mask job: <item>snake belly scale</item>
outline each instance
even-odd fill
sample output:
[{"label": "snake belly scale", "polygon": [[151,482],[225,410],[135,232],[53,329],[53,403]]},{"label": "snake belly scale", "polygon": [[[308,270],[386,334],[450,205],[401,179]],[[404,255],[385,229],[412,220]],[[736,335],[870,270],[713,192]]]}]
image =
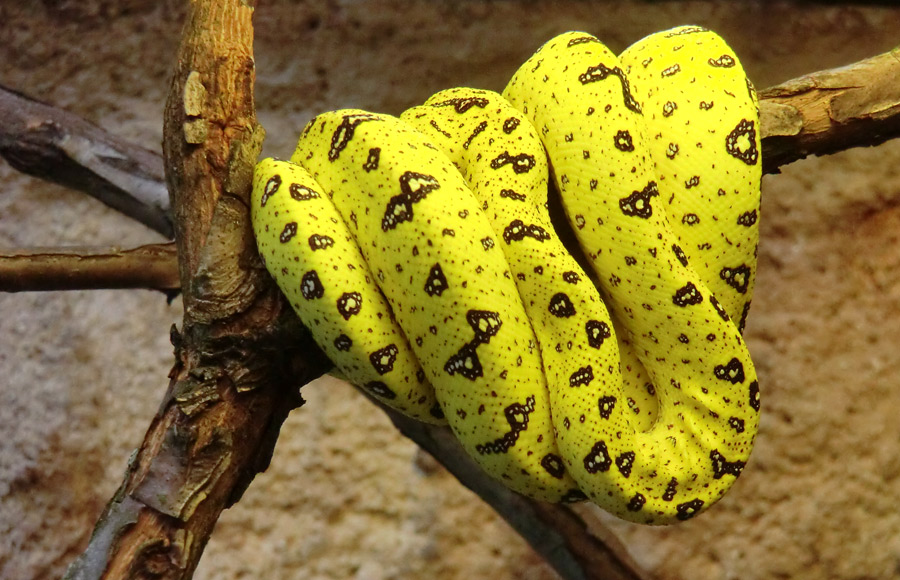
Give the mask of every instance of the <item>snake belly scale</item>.
[{"label": "snake belly scale", "polygon": [[[545,44],[515,74],[503,94],[473,89],[449,89],[397,117],[352,109],[320,114],[305,127],[291,161],[263,160],[255,172],[251,213],[262,258],[306,326],[347,378],[387,404],[423,421],[448,422],[469,454],[489,473],[515,491],[546,501],[591,500],[617,516],[640,523],[662,524],[691,518],[717,501],[730,487],[747,462],[759,422],[759,388],[742,334],[755,279],[760,172],[757,98],[734,53],[717,35],[699,27],[683,27],[651,35],[617,57],[588,33],[564,33]],[[547,211],[547,180],[553,182],[591,271],[585,273],[556,236]]]}]

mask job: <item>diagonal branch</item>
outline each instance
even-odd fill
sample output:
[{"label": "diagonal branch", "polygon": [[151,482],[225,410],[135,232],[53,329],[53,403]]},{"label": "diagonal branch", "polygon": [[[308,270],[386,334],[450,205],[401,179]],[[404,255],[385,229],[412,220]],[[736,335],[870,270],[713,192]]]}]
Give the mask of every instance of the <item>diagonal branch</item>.
[{"label": "diagonal branch", "polygon": [[163,165],[161,156],[116,137],[77,115],[40,102],[0,85],[0,154],[11,166],[24,173],[82,191],[165,236],[172,238],[172,222],[168,215],[169,199],[163,180]]}]

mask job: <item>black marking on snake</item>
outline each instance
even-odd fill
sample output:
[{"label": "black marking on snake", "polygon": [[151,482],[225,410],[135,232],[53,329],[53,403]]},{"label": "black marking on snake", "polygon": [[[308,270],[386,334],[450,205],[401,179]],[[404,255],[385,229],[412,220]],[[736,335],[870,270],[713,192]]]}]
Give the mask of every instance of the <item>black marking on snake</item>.
[{"label": "black marking on snake", "polygon": [[551,297],[548,308],[549,312],[558,318],[567,318],[573,316],[576,312],[574,305],[569,297],[565,293],[559,292]]},{"label": "black marking on snake", "polygon": [[721,305],[714,295],[710,295],[710,302],[722,320],[727,322],[731,320],[726,310]]},{"label": "black marking on snake", "polygon": [[677,108],[677,104],[672,101],[667,101],[663,107],[663,117],[667,118],[671,116]]},{"label": "black marking on snake", "polygon": [[515,117],[510,117],[505,120],[503,124],[502,129],[505,134],[510,134],[518,127],[520,123],[520,119]]},{"label": "black marking on snake", "polygon": [[673,477],[668,483],[665,491],[662,496],[663,501],[672,501],[677,493],[678,480]]},{"label": "black marking on snake", "polygon": [[487,128],[487,121],[482,121],[473,131],[469,136],[466,141],[463,145],[463,149],[467,150],[471,144],[474,138],[482,132]]},{"label": "black marking on snake", "polygon": [[682,218],[682,223],[689,226],[692,226],[700,223],[700,218],[697,214],[691,213],[686,213]]},{"label": "black marking on snake", "polygon": [[526,237],[530,237],[538,241],[542,242],[550,239],[550,234],[543,228],[535,224],[526,225],[522,220],[516,219],[511,222],[503,231],[503,239],[508,245],[513,241],[521,241]]},{"label": "black marking on snake", "polygon": [[613,396],[606,396],[598,398],[598,404],[600,416],[604,419],[609,419],[616,405],[617,399]]},{"label": "black marking on snake", "polygon": [[569,383],[570,387],[586,386],[590,384],[594,378],[592,365],[588,365],[580,368],[569,376]]},{"label": "black marking on snake", "polygon": [[302,276],[300,285],[301,293],[306,300],[310,300],[320,298],[324,295],[324,288],[315,270],[310,270]]},{"label": "black marking on snake", "polygon": [[758,381],[755,380],[750,383],[749,388],[749,404],[757,413],[760,409],[760,394],[759,385]]},{"label": "black marking on snake", "polygon": [[616,465],[623,477],[628,478],[631,473],[635,458],[635,453],[631,451],[620,454],[615,460]]},{"label": "black marking on snake", "polygon": [[345,320],[347,320],[354,315],[358,314],[361,310],[362,304],[362,295],[358,292],[345,292],[338,298],[336,303],[338,311]]},{"label": "black marking on snake", "polygon": [[365,163],[363,164],[363,168],[366,172],[370,172],[377,169],[379,164],[380,159],[380,155],[381,149],[378,147],[374,147],[369,149],[367,159]]},{"label": "black marking on snake", "polygon": [[489,103],[488,99],[480,97],[461,97],[449,99],[438,103],[431,104],[434,107],[445,107],[452,106],[457,114],[462,114],[466,112],[474,106],[481,108],[485,108]]},{"label": "black marking on snake", "polygon": [[399,351],[395,344],[391,344],[373,352],[369,356],[370,363],[379,375],[383,375],[392,370]]},{"label": "black marking on snake", "polygon": [[681,71],[680,66],[681,65],[677,64],[677,63],[665,69],[660,73],[663,78],[672,76],[676,74]]},{"label": "black marking on snake", "polygon": [[347,352],[351,348],[353,343],[351,338],[344,334],[340,334],[334,341],[334,345],[336,349],[343,352]]},{"label": "black marking on snake", "polygon": [[623,100],[626,107],[636,113],[642,114],[641,107],[632,95],[629,82],[623,70],[617,66],[611,69],[602,63],[589,67],[585,72],[579,75],[579,81],[584,85],[594,82],[605,80],[608,76],[612,75],[619,78],[623,95]]},{"label": "black marking on snake", "polygon": [[604,321],[590,320],[585,324],[589,346],[599,350],[605,340],[611,337],[611,330],[608,324]]},{"label": "black marking on snake", "polygon": [[549,453],[541,459],[540,465],[552,476],[557,479],[562,479],[565,473],[565,467],[561,457],[553,453]]},{"label": "black marking on snake", "polygon": [[264,207],[270,197],[276,193],[282,184],[282,179],[280,175],[274,175],[265,184],[262,197],[261,195],[260,207]]},{"label": "black marking on snake", "polygon": [[397,227],[401,223],[409,221],[413,218],[413,204],[423,200],[430,193],[440,188],[440,184],[435,177],[421,173],[406,171],[399,179],[401,193],[391,198],[386,207],[381,224],[382,230],[386,232]]},{"label": "black marking on snake", "polygon": [[673,297],[673,303],[678,306],[682,307],[699,304],[703,301],[703,296],[692,282],[687,282],[683,287],[677,290]]},{"label": "black marking on snake", "polygon": [[624,152],[629,152],[634,151],[634,147],[632,137],[627,130],[619,130],[614,138],[614,144],[617,149]]},{"label": "black marking on snake", "polygon": [[507,152],[503,152],[491,161],[490,167],[496,170],[508,164],[512,165],[514,173],[519,174],[526,173],[535,167],[536,163],[534,156],[526,153],[522,153],[517,155],[511,155]]},{"label": "black marking on snake", "polygon": [[333,247],[334,243],[334,239],[329,236],[325,235],[314,234],[309,237],[308,242],[309,246],[312,251],[323,250]]},{"label": "black marking on snake", "polygon": [[440,406],[436,401],[429,411],[429,414],[433,417],[438,418],[436,419],[441,419],[445,418],[443,411]]},{"label": "black marking on snake", "polygon": [[701,511],[704,501],[700,499],[695,499],[690,501],[679,504],[676,507],[677,514],[676,516],[678,520],[683,521],[691,519]]},{"label": "black marking on snake", "polygon": [[678,144],[674,143],[669,143],[666,153],[666,157],[672,161],[679,152],[679,148]]},{"label": "black marking on snake", "polygon": [[659,195],[656,182],[651,180],[644,189],[640,191],[635,191],[630,195],[619,200],[619,205],[621,210],[625,215],[647,219],[652,216],[652,207],[650,202],[651,198]]},{"label": "black marking on snake", "polygon": [[392,390],[384,383],[380,381],[370,381],[363,386],[375,395],[385,399],[392,400],[396,398],[396,393]]},{"label": "black marking on snake", "polygon": [[633,266],[637,264],[637,259],[632,256],[626,256],[624,259],[625,263],[629,266]]},{"label": "black marking on snake", "polygon": [[715,479],[720,479],[725,475],[732,475],[736,477],[740,475],[746,463],[742,461],[727,461],[725,457],[717,450],[711,450],[710,455]]},{"label": "black marking on snake", "polygon": [[744,304],[738,326],[738,329],[741,334],[743,333],[749,312],[750,308],[750,303],[749,301]]},{"label": "black marking on snake", "polygon": [[639,493],[637,493],[632,497],[627,506],[627,510],[634,512],[640,511],[646,502],[646,497]]},{"label": "black marking on snake", "polygon": [[320,194],[316,191],[301,184],[293,183],[289,187],[289,194],[294,200],[301,201],[307,201],[315,198],[319,198]]},{"label": "black marking on snake", "polygon": [[722,68],[730,68],[736,65],[736,61],[732,56],[727,54],[722,54],[719,58],[715,59],[711,58],[708,59],[708,64],[713,67]]},{"label": "black marking on snake", "polygon": [[740,360],[736,358],[732,358],[726,365],[716,365],[714,369],[714,374],[717,379],[727,381],[733,384],[743,383],[745,379],[744,369]]},{"label": "black marking on snake", "polygon": [[501,437],[485,444],[480,444],[476,445],[476,451],[483,455],[495,453],[504,453],[514,446],[521,432],[527,429],[530,414],[535,410],[535,400],[533,396],[529,396],[526,400],[525,404],[517,403],[513,403],[504,409],[504,415],[511,430]]},{"label": "black marking on snake", "polygon": [[686,255],[680,246],[676,244],[672,244],[672,249],[676,257],[683,266],[688,266],[688,260]]},{"label": "black marking on snake", "polygon": [[435,130],[443,135],[448,139],[452,137],[452,135],[448,132],[441,129],[436,121],[432,119],[429,123]]},{"label": "black marking on snake", "polygon": [[737,224],[747,227],[751,227],[756,223],[757,219],[757,212],[755,209],[744,213],[740,215],[737,219]]},{"label": "black marking on snake", "polygon": [[[757,164],[759,155],[756,143],[756,137],[755,122],[752,120],[742,119],[734,129],[730,132],[726,138],[726,151],[733,157],[742,161],[748,165],[753,165]],[[746,150],[742,150],[739,146],[739,141],[744,137],[749,145]]]},{"label": "black marking on snake", "polygon": [[493,248],[494,246],[494,241],[491,237],[487,237],[480,240],[484,250],[487,251]]},{"label": "black marking on snake", "polygon": [[664,37],[667,38],[672,38],[678,36],[703,32],[707,31],[708,29],[698,26],[687,26],[680,29],[667,33]]},{"label": "black marking on snake", "polygon": [[380,120],[378,116],[371,114],[364,113],[360,114],[345,115],[337,128],[332,135],[331,146],[328,155],[328,159],[332,162],[336,160],[352,139],[356,128],[362,123],[367,121]]},{"label": "black marking on snake", "polygon": [[588,455],[585,456],[583,463],[586,471],[591,474],[608,471],[612,464],[612,460],[610,456],[605,442],[601,440],[595,443]]},{"label": "black marking on snake", "polygon": [[500,193],[500,198],[507,198],[516,201],[526,201],[527,197],[523,194],[520,194],[510,189],[502,189]]},{"label": "black marking on snake", "polygon": [[503,324],[498,312],[471,309],[466,314],[467,322],[474,332],[474,337],[455,354],[448,359],[444,366],[444,371],[451,375],[458,373],[472,381],[483,375],[483,370],[479,359],[476,350],[479,345],[489,343],[491,337],[495,336]]},{"label": "black marking on snake", "polygon": [[707,110],[707,111],[712,109],[714,105],[714,101],[701,101],[699,104],[699,108],[702,110]]},{"label": "black marking on snake", "polygon": [[736,417],[729,417],[728,422],[729,426],[733,428],[736,433],[743,433],[745,429],[745,424],[744,420]]},{"label": "black marking on snake", "polygon": [[581,279],[577,272],[573,271],[567,271],[562,274],[562,279],[566,282],[570,284],[575,284],[579,283]]},{"label": "black marking on snake", "polygon": [[723,267],[719,274],[720,278],[742,295],[746,293],[749,285],[751,273],[749,266],[743,264],[735,268]]},{"label": "black marking on snake", "polygon": [[694,187],[699,186],[700,181],[700,177],[697,175],[693,175],[689,180],[685,182],[685,187],[686,189],[690,189]]},{"label": "black marking on snake", "polygon": [[599,43],[598,39],[592,36],[583,36],[571,39],[567,42],[567,49],[577,45],[588,43]]},{"label": "black marking on snake", "polygon": [[430,296],[440,296],[448,287],[448,283],[446,278],[439,263],[435,263],[431,268],[424,287],[425,292]]},{"label": "black marking on snake", "polygon": [[297,227],[298,227],[296,222],[288,222],[284,227],[282,231],[279,236],[279,241],[284,244],[290,241],[297,233]]}]

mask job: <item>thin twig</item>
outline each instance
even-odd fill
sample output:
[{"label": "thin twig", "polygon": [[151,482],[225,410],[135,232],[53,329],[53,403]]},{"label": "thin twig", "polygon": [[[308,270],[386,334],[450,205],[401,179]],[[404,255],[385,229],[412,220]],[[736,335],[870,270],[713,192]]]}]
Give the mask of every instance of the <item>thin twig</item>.
[{"label": "thin twig", "polygon": [[169,210],[169,197],[163,181],[163,163],[160,155],[127,142],[103,130],[79,116],[35,100],[0,85],[0,155],[13,167],[25,173],[82,191],[171,239],[173,233]]},{"label": "thin twig", "polygon": [[0,292],[13,292],[43,290],[48,291],[83,289],[142,288],[173,292],[180,288],[177,267],[177,257],[174,244],[147,245],[131,249],[103,248],[30,249],[26,250],[0,250]]}]

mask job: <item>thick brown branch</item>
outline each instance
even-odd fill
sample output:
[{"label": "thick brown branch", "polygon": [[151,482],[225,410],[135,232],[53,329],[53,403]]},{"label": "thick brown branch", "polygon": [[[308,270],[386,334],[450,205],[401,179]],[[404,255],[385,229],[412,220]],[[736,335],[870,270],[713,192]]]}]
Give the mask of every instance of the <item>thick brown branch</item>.
[{"label": "thick brown branch", "polygon": [[900,135],[900,47],[891,51],[842,68],[816,72],[761,91],[760,100],[764,172],[773,174],[782,166],[810,155],[825,155],[855,147],[876,145]]},{"label": "thick brown branch", "polygon": [[39,102],[0,86],[0,154],[11,166],[25,173],[85,192],[111,207],[127,215],[169,238],[173,232],[168,212],[169,200],[163,181],[163,163],[160,155],[124,141],[74,114]]},{"label": "thick brown branch", "polygon": [[111,248],[107,249],[86,248],[10,250],[0,250],[0,292],[42,291],[117,288],[141,288],[174,291],[180,287],[177,271],[177,259],[174,244],[147,245],[132,249]]}]

